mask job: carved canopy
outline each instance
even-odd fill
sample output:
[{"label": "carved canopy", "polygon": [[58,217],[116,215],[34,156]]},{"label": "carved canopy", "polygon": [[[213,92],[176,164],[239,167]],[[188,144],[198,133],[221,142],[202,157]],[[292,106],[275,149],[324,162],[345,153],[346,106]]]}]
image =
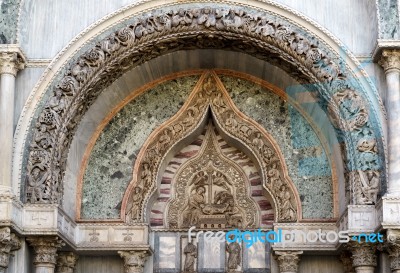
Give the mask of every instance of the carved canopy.
[{"label": "carved canopy", "polygon": [[[145,221],[149,198],[153,195],[157,188],[157,178],[164,160],[175,145],[187,137],[203,125],[210,111],[216,125],[225,134],[236,141],[251,153],[259,165],[264,187],[271,197],[275,207],[275,220],[280,222],[295,221],[299,218],[301,208],[298,195],[293,183],[289,179],[285,163],[281,153],[276,143],[269,134],[254,121],[242,114],[234,105],[218,76],[214,73],[205,73],[201,77],[195,88],[186,103],[176,115],[151,134],[148,141],[144,145],[139,154],[135,164],[133,180],[126,191],[122,205],[122,215],[125,215],[127,222],[140,222]],[[176,203],[172,202],[169,208],[169,216],[174,215],[181,209]],[[255,218],[243,220],[246,225],[254,226]],[[204,168],[211,168],[210,171],[215,173],[222,172],[217,168],[213,170],[215,163],[209,163],[212,165]],[[176,220],[175,223],[169,223],[173,227],[181,227],[182,220]],[[208,164],[199,162],[198,166]],[[248,201],[248,205],[252,202]]]}]

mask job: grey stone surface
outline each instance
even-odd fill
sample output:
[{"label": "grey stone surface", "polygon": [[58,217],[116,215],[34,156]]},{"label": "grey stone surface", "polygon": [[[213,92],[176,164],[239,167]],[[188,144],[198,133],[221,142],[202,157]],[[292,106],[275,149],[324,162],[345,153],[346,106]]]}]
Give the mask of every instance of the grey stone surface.
[{"label": "grey stone surface", "polygon": [[20,0],[0,0],[0,44],[15,44],[17,41],[18,11],[19,13]]},{"label": "grey stone surface", "polygon": [[391,39],[396,40],[400,39],[400,20],[399,15],[400,11],[399,2],[398,0],[378,0],[379,18],[379,24],[380,28],[379,39]]}]

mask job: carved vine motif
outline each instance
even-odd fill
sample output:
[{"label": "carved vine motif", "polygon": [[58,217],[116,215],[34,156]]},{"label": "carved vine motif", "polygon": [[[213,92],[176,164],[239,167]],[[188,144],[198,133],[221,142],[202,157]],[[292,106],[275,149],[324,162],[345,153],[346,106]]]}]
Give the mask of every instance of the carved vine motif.
[{"label": "carved vine motif", "polygon": [[[26,201],[33,203],[60,203],[63,189],[61,184],[64,174],[68,150],[78,123],[88,108],[102,90],[129,69],[168,52],[185,49],[200,48],[211,48],[228,49],[245,52],[279,66],[301,82],[320,82],[326,84],[333,90],[347,89],[346,74],[339,62],[331,57],[319,44],[317,40],[310,38],[299,29],[276,17],[256,11],[246,11],[241,8],[233,9],[224,7],[212,8],[207,7],[191,9],[175,9],[171,11],[154,13],[145,17],[137,17],[133,23],[122,28],[99,42],[92,48],[80,56],[54,88],[53,93],[40,112],[34,125],[28,159]],[[358,126],[367,118],[366,114],[355,119],[351,118],[349,127]],[[180,128],[174,128],[174,132],[170,132],[165,137],[166,142],[170,134],[179,133]],[[324,99],[329,97],[321,84],[321,91]],[[163,148],[161,143],[159,149],[152,152],[156,153]],[[350,161],[353,151],[349,150]],[[188,116],[187,124],[192,117]],[[223,39],[214,39],[219,36]]]},{"label": "carved vine motif", "polygon": [[204,142],[201,150],[197,156],[183,165],[178,171],[174,180],[175,192],[175,196],[168,205],[167,220],[170,228],[188,228],[195,225],[199,228],[211,228],[216,227],[223,228],[227,227],[232,228],[254,228],[258,222],[258,218],[257,207],[252,199],[249,198],[249,194],[247,189],[249,183],[246,178],[244,173],[240,171],[240,167],[230,160],[222,156],[222,152],[218,145],[213,125],[209,124]]},{"label": "carved vine motif", "polygon": [[376,204],[377,198],[379,191],[379,172],[370,170],[364,171],[358,170],[360,171],[355,171],[350,173],[350,177],[352,181],[353,189],[354,192],[355,204],[363,205],[367,205]]},{"label": "carved vine motif", "polygon": [[[274,200],[276,207],[276,213],[278,221],[297,221],[297,202],[298,198],[293,191],[291,184],[287,178],[283,163],[276,148],[266,136],[252,123],[241,116],[226,92],[222,90],[223,86],[216,75],[204,74],[187,102],[179,114],[163,127],[151,140],[148,145],[143,147],[141,152],[143,159],[140,154],[136,163],[139,167],[137,174],[126,193],[127,201],[125,212],[127,222],[143,222],[143,213],[147,204],[147,200],[156,189],[158,172],[163,158],[173,145],[183,139],[200,126],[206,115],[210,106],[219,128],[247,147],[256,157],[259,163],[265,187]],[[178,183],[177,194],[182,196],[176,201],[183,203],[178,205],[172,205],[168,217],[176,220],[169,223],[172,227],[181,227],[183,219],[179,219],[179,210],[185,206],[185,195],[197,195],[197,199],[201,200],[205,190],[194,187],[189,193],[185,191],[186,182],[204,179],[209,176],[215,180],[222,172],[226,177],[218,177],[223,180],[229,177],[233,179],[237,174],[227,175],[228,170],[223,172],[219,169],[221,164],[217,164],[216,168],[209,167],[208,172],[194,167],[183,170],[187,178],[182,183]],[[242,224],[251,225],[255,223],[254,217],[247,213],[244,218],[231,218],[236,220],[228,224],[234,227],[240,219]],[[188,215],[184,222],[191,224],[196,220],[198,215]],[[138,188],[142,189],[140,195],[132,192]],[[199,210],[199,201],[193,208]],[[225,194],[226,201],[230,200],[229,194]],[[225,209],[229,210],[235,206],[231,205]],[[246,206],[251,206],[247,200]],[[211,158],[217,158],[214,154]],[[240,210],[245,211],[244,206]],[[242,200],[246,200],[243,195]],[[238,192],[243,191],[239,188]]]}]

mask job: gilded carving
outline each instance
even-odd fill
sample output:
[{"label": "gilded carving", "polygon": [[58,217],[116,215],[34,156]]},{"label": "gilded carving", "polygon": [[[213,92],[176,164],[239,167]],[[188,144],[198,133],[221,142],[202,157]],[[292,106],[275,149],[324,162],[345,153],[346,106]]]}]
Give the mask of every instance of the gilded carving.
[{"label": "gilded carving", "polygon": [[[298,28],[272,16],[255,11],[246,11],[240,8],[235,9],[224,7],[213,8],[206,7],[202,8],[173,9],[167,12],[157,12],[141,17],[136,17],[132,24],[123,27],[105,38],[79,57],[75,63],[71,65],[62,79],[55,86],[53,92],[39,114],[34,126],[29,152],[26,185],[32,188],[26,194],[26,201],[34,203],[58,203],[62,194],[62,184],[68,150],[77,125],[86,110],[102,90],[129,69],[158,56],[177,49],[210,48],[231,49],[248,53],[278,65],[302,82],[319,82],[331,84],[339,88],[338,95],[334,95],[334,102],[339,105],[344,116],[340,117],[333,107],[330,112],[334,117],[342,118],[341,122],[336,122],[340,127],[348,129],[362,127],[369,117],[365,107],[361,106],[360,96],[356,91],[349,89],[346,83],[346,71],[342,71],[335,59],[313,39],[302,33]],[[169,138],[177,138],[187,132],[186,128],[174,128],[166,132],[164,141],[151,151],[156,154],[163,154]],[[183,125],[192,124],[197,117],[196,111],[201,111],[193,104],[193,109],[187,112],[186,120]],[[220,110],[220,114],[227,112],[222,101],[216,96],[214,104]],[[219,35],[225,39],[212,39]],[[152,166],[158,162],[147,161]],[[303,73],[298,73],[300,66]],[[353,150],[348,154],[351,158]],[[151,40],[156,43],[146,43]],[[48,177],[42,182],[44,176]],[[179,38],[175,37],[179,32]]]},{"label": "gilded carving", "polygon": [[[138,156],[139,171],[132,184],[132,188],[125,211],[126,221],[130,223],[143,221],[143,212],[148,200],[155,189],[157,184],[156,178],[162,159],[171,147],[197,128],[208,113],[207,109],[211,109],[210,113],[215,119],[216,124],[229,135],[241,142],[253,152],[261,166],[261,170],[265,182],[264,186],[274,199],[276,206],[277,220],[282,221],[297,221],[297,206],[295,194],[292,189],[283,168],[282,162],[274,145],[255,125],[239,116],[227,94],[220,90],[218,79],[214,74],[210,75],[205,74],[187,103],[183,106],[185,110],[175,117],[157,133],[143,149],[142,156]],[[239,169],[234,167],[215,152],[218,148],[214,145],[211,137],[205,146],[203,160],[199,160],[194,166],[190,166],[181,173],[182,181],[178,175],[175,199],[169,204],[168,219],[169,226],[173,228],[188,227],[195,225],[205,227],[215,224],[230,227],[253,227],[258,220],[255,214],[256,207],[248,197],[245,188],[246,182]],[[214,187],[218,187],[218,191],[214,193]],[[134,194],[137,190],[142,194]],[[211,130],[208,135],[212,136]]]}]

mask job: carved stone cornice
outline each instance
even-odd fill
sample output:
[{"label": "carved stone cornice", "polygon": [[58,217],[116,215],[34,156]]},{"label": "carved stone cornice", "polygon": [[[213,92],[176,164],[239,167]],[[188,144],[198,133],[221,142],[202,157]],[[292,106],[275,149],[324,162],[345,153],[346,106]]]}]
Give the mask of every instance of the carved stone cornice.
[{"label": "carved stone cornice", "polygon": [[348,249],[351,251],[352,255],[352,260],[353,266],[354,268],[361,267],[376,267],[377,265],[377,261],[375,252],[376,252],[377,245],[378,244],[361,242],[351,241],[348,245]]},{"label": "carved stone cornice", "polygon": [[78,255],[72,252],[60,252],[59,254],[58,252],[57,260],[56,273],[73,273],[76,263],[78,259]]},{"label": "carved stone cornice", "polygon": [[400,72],[400,49],[385,49],[382,51],[382,55],[380,60],[378,63],[384,68],[385,72],[386,73],[387,73],[392,70],[396,70],[396,71]]},{"label": "carved stone cornice", "polygon": [[145,250],[135,250],[131,251],[118,251],[118,254],[123,258],[124,262],[125,273],[143,273],[144,267],[145,262],[149,255],[149,252]]},{"label": "carved stone cornice", "polygon": [[58,239],[58,237],[51,236],[49,237],[35,237],[27,238],[27,240],[31,245],[34,249],[35,253],[33,261],[33,264],[36,266],[46,265],[55,266],[57,261],[57,250],[64,245],[63,241]]},{"label": "carved stone cornice", "polygon": [[8,46],[0,46],[0,74],[10,74],[14,76],[16,76],[17,72],[25,68],[26,60],[24,56],[20,50],[18,46],[6,45]]},{"label": "carved stone cornice", "polygon": [[10,228],[8,227],[2,227],[4,228],[0,228],[0,270],[3,269],[7,268],[9,263],[9,256],[11,251],[13,251],[17,250],[21,247],[21,243],[17,236],[16,235],[10,232]]},{"label": "carved stone cornice", "polygon": [[298,267],[300,259],[300,255],[304,252],[302,251],[275,251],[275,255],[278,262],[279,269],[280,269],[279,273],[297,273],[298,271]]},{"label": "carved stone cornice", "polygon": [[343,265],[344,269],[344,273],[355,273],[355,268],[354,270],[351,257],[351,253],[348,251],[343,251],[340,255],[340,259]]}]

